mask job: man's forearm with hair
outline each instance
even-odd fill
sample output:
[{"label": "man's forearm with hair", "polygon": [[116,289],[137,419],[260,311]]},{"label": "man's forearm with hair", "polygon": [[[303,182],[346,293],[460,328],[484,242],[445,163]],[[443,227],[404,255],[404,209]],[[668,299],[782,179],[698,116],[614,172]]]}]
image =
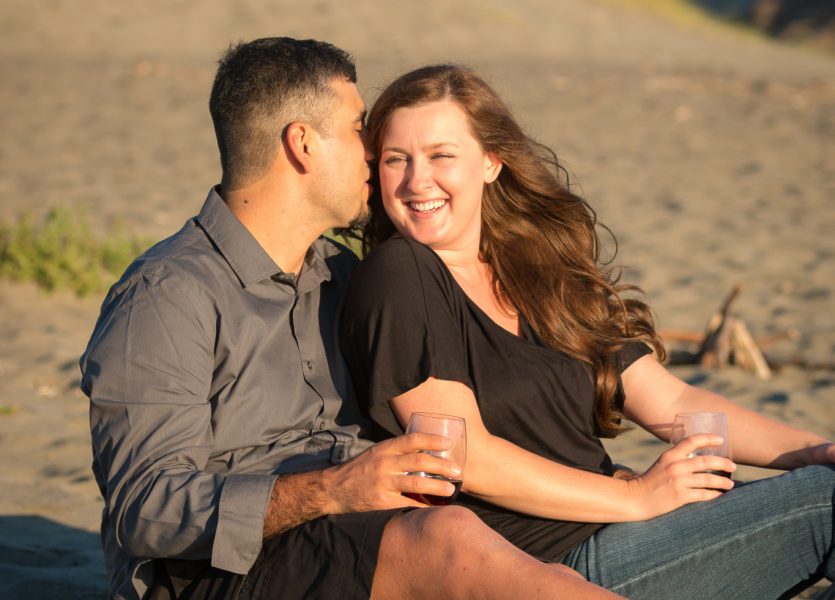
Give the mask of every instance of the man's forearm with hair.
[{"label": "man's forearm with hair", "polygon": [[292,474],[280,476],[275,482],[273,486],[264,522],[263,535],[264,539],[272,537],[325,514],[325,507],[328,500],[322,470],[313,472]]},{"label": "man's forearm with hair", "polygon": [[406,474],[421,472],[433,472],[450,479],[460,477],[460,467],[445,459],[418,451],[425,450],[440,452],[449,448],[449,440],[441,436],[422,433],[414,433],[378,443],[346,462],[321,470],[281,476],[274,483],[263,526],[263,538],[269,538],[306,522],[328,514],[341,514],[408,507],[426,506],[401,494],[404,493],[449,496],[453,491],[452,485],[446,481]]}]

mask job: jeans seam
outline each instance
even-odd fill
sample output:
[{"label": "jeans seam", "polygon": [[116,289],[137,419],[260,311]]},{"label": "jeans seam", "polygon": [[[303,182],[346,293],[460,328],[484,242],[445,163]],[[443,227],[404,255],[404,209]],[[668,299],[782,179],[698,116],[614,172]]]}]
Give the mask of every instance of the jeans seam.
[{"label": "jeans seam", "polygon": [[[748,536],[753,535],[787,520],[787,517],[791,517],[799,513],[803,513],[822,509],[831,508],[831,503],[823,503],[810,506],[805,506],[783,515],[778,519],[769,521],[769,523],[752,530],[747,530],[713,544],[710,548],[715,549],[720,548]],[[690,558],[704,550],[704,547],[698,551],[694,551],[687,554],[645,571],[609,588],[612,592],[621,588],[644,578],[662,571]]]}]

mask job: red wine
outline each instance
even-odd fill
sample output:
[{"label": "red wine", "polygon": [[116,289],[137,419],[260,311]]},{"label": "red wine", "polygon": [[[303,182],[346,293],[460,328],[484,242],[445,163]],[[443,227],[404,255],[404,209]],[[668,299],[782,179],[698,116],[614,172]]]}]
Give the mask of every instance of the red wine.
[{"label": "red wine", "polygon": [[450,496],[440,496],[428,494],[404,493],[405,496],[422,503],[434,506],[443,506],[448,504],[455,500],[460,491],[462,484],[462,480],[454,480],[436,475],[425,473],[423,476],[450,482],[454,485],[454,493]]},{"label": "red wine", "polygon": [[[728,479],[732,479],[731,473],[726,471],[712,470],[706,470],[705,473],[707,473],[728,478]],[[717,490],[723,493],[728,490],[716,488]]]}]

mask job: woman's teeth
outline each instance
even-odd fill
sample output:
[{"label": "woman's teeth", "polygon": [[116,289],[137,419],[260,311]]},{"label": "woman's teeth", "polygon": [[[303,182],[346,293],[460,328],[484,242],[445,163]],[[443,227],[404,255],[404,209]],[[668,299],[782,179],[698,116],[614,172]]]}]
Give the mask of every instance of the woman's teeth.
[{"label": "woman's teeth", "polygon": [[410,202],[408,203],[411,208],[412,209],[419,212],[427,212],[435,210],[443,206],[447,202],[444,200],[434,200],[436,201],[422,202]]}]

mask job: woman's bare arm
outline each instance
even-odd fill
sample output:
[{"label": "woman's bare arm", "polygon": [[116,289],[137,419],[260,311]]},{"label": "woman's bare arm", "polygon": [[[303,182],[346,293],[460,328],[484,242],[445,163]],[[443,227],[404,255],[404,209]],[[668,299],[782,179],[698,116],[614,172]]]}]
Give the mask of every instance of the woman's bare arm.
[{"label": "woman's bare arm", "polygon": [[626,396],[625,413],[628,418],[666,442],[669,438],[669,429],[676,413],[699,411],[724,412],[727,416],[733,458],[737,463],[780,469],[790,469],[806,465],[835,462],[835,446],[820,435],[782,423],[741,406],[715,393],[688,385],[669,372],[652,356],[645,356],[634,363],[621,375]]},{"label": "woman's bare arm", "polygon": [[666,513],[684,504],[716,498],[721,492],[711,488],[726,489],[734,485],[726,478],[700,472],[707,470],[733,471],[735,467],[728,459],[707,456],[684,460],[695,448],[716,443],[715,436],[700,436],[689,440],[666,452],[648,473],[631,480],[617,479],[568,467],[534,454],[488,432],[483,424],[473,392],[461,383],[430,378],[417,387],[393,399],[392,406],[399,421],[405,424],[412,412],[420,411],[445,413],[464,417],[467,423],[468,449],[463,488],[467,492],[499,506],[542,517],[587,522],[614,522],[642,520]]}]

